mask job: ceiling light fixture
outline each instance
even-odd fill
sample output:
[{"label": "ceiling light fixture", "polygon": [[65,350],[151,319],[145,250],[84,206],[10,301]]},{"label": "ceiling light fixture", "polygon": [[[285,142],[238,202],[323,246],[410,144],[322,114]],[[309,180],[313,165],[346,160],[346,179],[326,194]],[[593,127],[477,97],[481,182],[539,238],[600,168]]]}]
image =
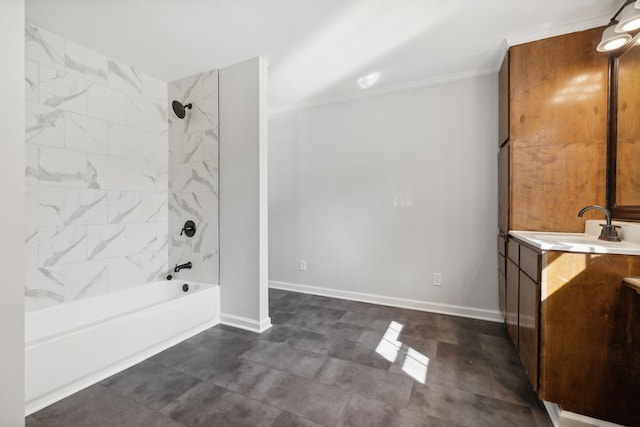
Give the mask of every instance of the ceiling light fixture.
[{"label": "ceiling light fixture", "polygon": [[376,83],[379,79],[381,75],[381,73],[380,72],[376,72],[365,76],[358,79],[358,84],[362,89],[366,89],[370,87]]},{"label": "ceiling light fixture", "polygon": [[600,52],[612,52],[625,46],[638,34],[637,30],[640,29],[640,0],[626,0],[624,3],[613,16],[605,30],[603,32],[601,40],[596,49]]}]

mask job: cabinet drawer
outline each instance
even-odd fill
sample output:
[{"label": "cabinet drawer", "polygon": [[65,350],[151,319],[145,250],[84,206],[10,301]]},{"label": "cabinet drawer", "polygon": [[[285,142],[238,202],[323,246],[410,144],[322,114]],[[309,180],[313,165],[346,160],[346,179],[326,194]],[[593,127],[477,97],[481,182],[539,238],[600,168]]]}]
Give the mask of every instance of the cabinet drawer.
[{"label": "cabinet drawer", "polygon": [[541,282],[540,281],[540,266],[541,254],[523,245],[520,245],[520,261],[519,265],[521,270],[525,272],[531,279],[537,283]]},{"label": "cabinet drawer", "polygon": [[506,256],[506,241],[505,236],[501,234],[502,235],[498,235],[497,239],[497,243],[498,253],[502,255],[503,257]]},{"label": "cabinet drawer", "polygon": [[509,239],[507,245],[507,254],[508,258],[512,260],[516,265],[520,265],[520,259],[519,252],[520,244],[514,240],[513,239]]},{"label": "cabinet drawer", "polygon": [[498,255],[498,271],[504,275],[506,270],[506,260],[504,256],[499,254]]}]

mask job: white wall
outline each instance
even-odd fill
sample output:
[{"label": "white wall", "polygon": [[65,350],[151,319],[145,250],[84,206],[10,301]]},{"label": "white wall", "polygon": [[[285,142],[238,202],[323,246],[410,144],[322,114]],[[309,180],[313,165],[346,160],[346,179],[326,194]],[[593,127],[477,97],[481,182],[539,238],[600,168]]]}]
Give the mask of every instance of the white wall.
[{"label": "white wall", "polygon": [[0,160],[0,182],[3,207],[0,211],[0,218],[2,241],[0,248],[0,270],[3,278],[2,293],[0,300],[0,335],[2,342],[0,354],[0,426],[24,426],[24,297],[23,245],[24,233],[24,111],[25,107],[24,74],[25,69],[24,34],[25,5],[23,0],[0,1],[0,51],[6,59],[3,64],[0,82],[0,97],[3,101],[0,107],[0,130],[2,137]]},{"label": "white wall", "polygon": [[219,73],[220,115],[220,274],[222,322],[250,329],[261,331],[269,327],[268,306],[267,182],[266,83],[267,63],[261,58],[254,59],[221,69]]},{"label": "white wall", "polygon": [[[347,291],[402,299],[385,302],[471,316],[497,319],[496,233],[497,229],[497,76],[490,75],[440,85],[363,98],[330,105],[270,114],[269,183],[270,285],[380,301]],[[442,272],[442,287],[432,286],[434,272]],[[307,260],[307,272],[298,271],[299,259]]]}]

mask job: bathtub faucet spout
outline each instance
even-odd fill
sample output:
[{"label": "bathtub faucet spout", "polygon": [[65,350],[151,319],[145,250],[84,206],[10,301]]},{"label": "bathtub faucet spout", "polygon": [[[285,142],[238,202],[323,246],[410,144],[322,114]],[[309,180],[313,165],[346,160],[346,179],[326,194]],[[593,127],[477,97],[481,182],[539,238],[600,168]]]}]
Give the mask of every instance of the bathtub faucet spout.
[{"label": "bathtub faucet spout", "polygon": [[176,273],[183,269],[191,269],[192,267],[192,263],[190,262],[188,262],[180,265],[176,265],[174,269],[175,274]]}]

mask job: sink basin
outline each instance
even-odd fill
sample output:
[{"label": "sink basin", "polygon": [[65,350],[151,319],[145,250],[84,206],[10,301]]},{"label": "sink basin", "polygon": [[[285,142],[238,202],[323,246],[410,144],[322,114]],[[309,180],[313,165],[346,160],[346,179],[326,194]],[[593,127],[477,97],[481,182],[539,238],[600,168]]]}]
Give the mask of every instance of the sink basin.
[{"label": "sink basin", "polygon": [[537,240],[544,241],[551,243],[576,245],[574,244],[584,244],[588,245],[593,244],[618,244],[621,242],[612,242],[600,240],[595,236],[582,233],[573,233],[539,232],[534,234],[531,237]]},{"label": "sink basin", "polygon": [[594,253],[626,254],[629,255],[640,255],[640,244],[628,241],[614,242],[599,240],[596,235],[583,233],[544,232],[530,231],[510,231],[511,235],[541,250],[553,250],[571,252]]}]

